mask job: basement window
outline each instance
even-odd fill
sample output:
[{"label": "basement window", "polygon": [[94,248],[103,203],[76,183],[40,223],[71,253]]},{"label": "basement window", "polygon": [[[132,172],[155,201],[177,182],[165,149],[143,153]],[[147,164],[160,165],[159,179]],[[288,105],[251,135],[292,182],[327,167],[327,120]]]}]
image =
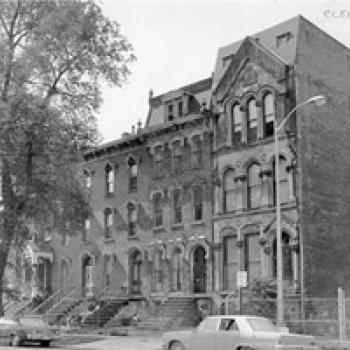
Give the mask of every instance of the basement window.
[{"label": "basement window", "polygon": [[276,42],[277,48],[281,47],[283,45],[287,44],[293,37],[292,33],[289,31],[287,32],[286,32],[276,36]]}]

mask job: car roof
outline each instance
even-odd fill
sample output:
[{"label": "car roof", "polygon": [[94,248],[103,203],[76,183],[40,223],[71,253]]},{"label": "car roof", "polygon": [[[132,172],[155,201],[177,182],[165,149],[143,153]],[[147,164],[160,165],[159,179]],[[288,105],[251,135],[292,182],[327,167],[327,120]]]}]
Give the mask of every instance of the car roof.
[{"label": "car roof", "polygon": [[0,317],[0,323],[3,324],[17,324],[17,321],[15,319],[4,317]]}]

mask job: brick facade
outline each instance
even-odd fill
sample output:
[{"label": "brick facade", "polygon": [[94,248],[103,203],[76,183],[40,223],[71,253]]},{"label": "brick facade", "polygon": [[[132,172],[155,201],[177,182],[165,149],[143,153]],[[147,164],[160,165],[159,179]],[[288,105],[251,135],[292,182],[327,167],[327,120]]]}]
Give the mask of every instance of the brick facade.
[{"label": "brick facade", "polygon": [[348,49],[300,16],[290,20],[220,49],[213,77],[157,96],[150,92],[148,116],[145,125],[119,139],[86,152],[81,172],[89,177],[87,190],[91,211],[85,239],[81,233],[72,236],[69,245],[64,245],[55,237],[51,242],[54,252],[53,282],[56,289],[62,284],[62,265],[68,264],[67,280],[83,294],[89,290],[117,295],[161,298],[175,296],[217,297],[236,290],[236,271],[248,270],[248,279],[276,279],[274,144],[272,121],[279,123],[291,109],[314,95],[325,94],[328,103],[321,108],[309,105],[298,110],[279,135],[284,267],[284,286],[290,291],[312,296],[333,296],[339,286],[350,292],[349,280],[346,266],[348,262],[349,192],[348,188],[349,100],[350,84],[348,80],[350,53]]}]

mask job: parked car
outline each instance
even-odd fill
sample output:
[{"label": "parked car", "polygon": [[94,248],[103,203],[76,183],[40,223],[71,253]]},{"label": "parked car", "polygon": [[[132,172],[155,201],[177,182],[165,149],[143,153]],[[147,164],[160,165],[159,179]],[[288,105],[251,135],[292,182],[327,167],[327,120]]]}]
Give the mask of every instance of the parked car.
[{"label": "parked car", "polygon": [[9,340],[9,344],[13,346],[17,346],[21,345],[26,342],[39,343],[43,346],[50,346],[51,341],[58,339],[59,335],[59,329],[51,326],[44,320],[42,316],[24,316],[22,317],[17,317],[13,319],[4,317],[0,319],[0,337],[4,338]]},{"label": "parked car", "polygon": [[259,316],[227,315],[219,316],[208,316],[193,330],[167,332],[163,334],[163,350],[211,350],[215,349],[226,350],[256,350],[261,349],[292,350],[314,350],[318,349],[314,336],[294,334],[290,333],[286,327],[282,329],[277,328],[269,319]]}]

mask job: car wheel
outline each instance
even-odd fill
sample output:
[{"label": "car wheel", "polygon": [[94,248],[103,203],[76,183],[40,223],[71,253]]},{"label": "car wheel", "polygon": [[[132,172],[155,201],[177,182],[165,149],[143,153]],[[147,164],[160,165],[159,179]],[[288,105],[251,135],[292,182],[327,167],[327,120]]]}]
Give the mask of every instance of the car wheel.
[{"label": "car wheel", "polygon": [[169,350],[185,350],[185,349],[184,345],[180,342],[179,341],[175,341],[173,342],[172,342],[169,348]]},{"label": "car wheel", "polygon": [[12,335],[10,341],[10,345],[13,346],[20,346],[21,344],[21,340],[19,336],[17,335]]},{"label": "car wheel", "polygon": [[41,346],[45,347],[49,347],[51,342],[52,341],[41,341]]}]

